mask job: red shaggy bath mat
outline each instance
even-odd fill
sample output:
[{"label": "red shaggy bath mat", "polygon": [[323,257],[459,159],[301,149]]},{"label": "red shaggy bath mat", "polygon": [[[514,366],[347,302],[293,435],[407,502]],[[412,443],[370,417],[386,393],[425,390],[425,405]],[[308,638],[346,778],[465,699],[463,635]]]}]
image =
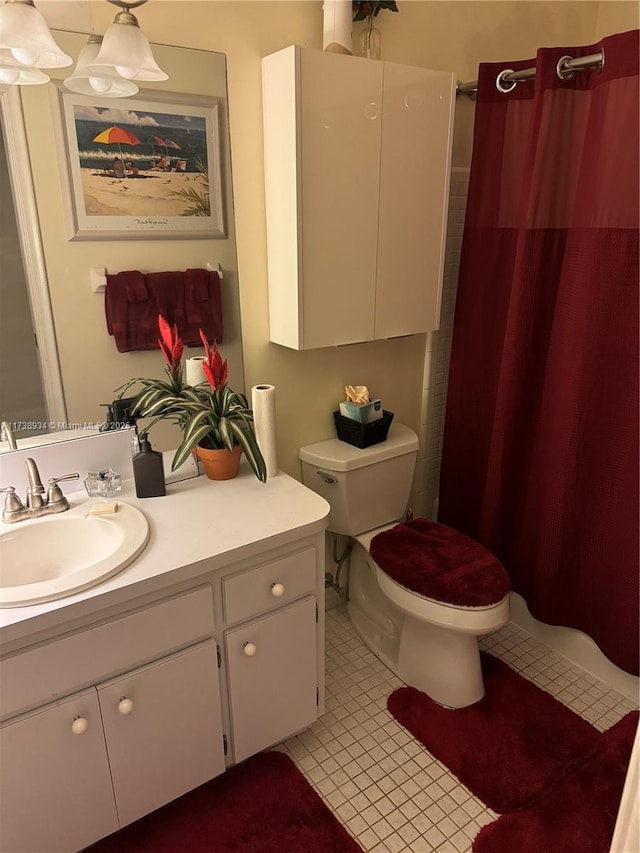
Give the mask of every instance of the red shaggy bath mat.
[{"label": "red shaggy bath mat", "polygon": [[530,809],[514,814],[504,815],[482,829],[473,844],[474,853],[562,853],[577,851],[581,853],[608,853],[611,843],[638,720],[638,712],[631,712],[604,734],[604,745],[601,751],[569,775],[547,796]]},{"label": "red shaggy bath mat", "polygon": [[481,653],[486,693],[482,700],[469,707],[455,710],[444,708],[433,701],[425,694],[411,687],[400,688],[389,696],[387,706],[392,715],[470,790],[494,811],[503,814],[527,808],[545,795],[561,779],[602,747],[603,737],[596,729],[557,700],[493,656]]},{"label": "red shaggy bath mat", "polygon": [[362,853],[361,848],[339,823],[309,784],[290,758],[280,752],[264,752],[251,758],[191,792],[86,849],[85,853],[194,853]]}]

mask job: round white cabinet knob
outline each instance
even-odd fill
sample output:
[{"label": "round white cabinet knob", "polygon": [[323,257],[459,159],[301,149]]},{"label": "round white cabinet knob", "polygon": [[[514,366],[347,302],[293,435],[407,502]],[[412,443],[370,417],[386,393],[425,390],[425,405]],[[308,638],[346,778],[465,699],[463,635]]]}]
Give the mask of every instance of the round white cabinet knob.
[{"label": "round white cabinet knob", "polygon": [[118,712],[122,715],[128,715],[132,713],[134,706],[133,701],[126,697],[122,697],[119,702],[118,707]]},{"label": "round white cabinet knob", "polygon": [[271,590],[273,597],[281,597],[284,595],[285,589],[284,585],[280,583],[271,583]]},{"label": "round white cabinet knob", "polygon": [[243,645],[243,651],[246,656],[254,656],[256,653],[256,648],[255,644],[246,641]]},{"label": "round white cabinet knob", "polygon": [[80,716],[76,716],[72,723],[72,733],[75,735],[82,735],[87,731],[88,727],[88,723],[87,719]]}]

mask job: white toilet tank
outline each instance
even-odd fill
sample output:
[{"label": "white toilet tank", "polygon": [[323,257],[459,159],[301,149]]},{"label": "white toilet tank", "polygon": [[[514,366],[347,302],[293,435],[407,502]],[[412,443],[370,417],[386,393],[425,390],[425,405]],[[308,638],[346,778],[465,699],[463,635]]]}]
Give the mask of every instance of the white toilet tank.
[{"label": "white toilet tank", "polygon": [[355,447],[336,438],[301,447],[299,453],[304,484],[327,500],[331,507],[327,528],[332,532],[353,536],[400,519],[407,508],[419,447],[418,437],[410,428],[399,423],[392,423],[387,441],[362,449]]}]

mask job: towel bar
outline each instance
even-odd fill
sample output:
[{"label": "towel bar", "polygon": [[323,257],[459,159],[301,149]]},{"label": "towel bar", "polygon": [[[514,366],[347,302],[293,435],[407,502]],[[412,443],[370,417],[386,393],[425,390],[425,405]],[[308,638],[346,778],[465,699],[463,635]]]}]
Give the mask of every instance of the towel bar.
[{"label": "towel bar", "polygon": [[[106,281],[107,271],[105,267],[94,267],[89,269],[89,281],[91,289],[94,293],[103,293],[106,288]],[[206,269],[211,272],[217,272],[220,279],[223,280],[224,274],[220,264],[206,263]]]}]

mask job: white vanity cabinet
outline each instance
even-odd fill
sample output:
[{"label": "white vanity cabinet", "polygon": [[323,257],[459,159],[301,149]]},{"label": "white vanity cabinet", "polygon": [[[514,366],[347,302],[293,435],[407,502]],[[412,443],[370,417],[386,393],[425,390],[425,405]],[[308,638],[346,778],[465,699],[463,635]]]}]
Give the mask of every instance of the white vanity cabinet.
[{"label": "white vanity cabinet", "polygon": [[263,58],[263,107],[269,286],[270,340],[295,349],[308,349],[401,336],[434,330],[439,324],[456,78],[449,73],[292,46]]},{"label": "white vanity cabinet", "polygon": [[[73,604],[53,602],[37,606],[39,617],[6,610],[0,650],[0,852],[14,853],[74,853],[224,772],[226,767],[274,745],[312,724],[324,708],[324,609],[316,607],[324,592],[324,534],[328,505],[322,499],[282,473],[270,485],[257,484],[251,475],[226,485],[225,500],[217,507],[215,533],[203,536],[215,495],[206,482],[183,484],[174,505],[164,498],[149,505],[154,542],[133,567],[110,580],[111,594],[82,593]],[[233,524],[239,516],[258,519],[253,539],[246,525]],[[164,564],[188,549],[191,558],[162,571]],[[175,504],[182,506],[181,524],[174,523]],[[217,536],[219,552],[210,543]]]},{"label": "white vanity cabinet", "polygon": [[319,698],[318,663],[317,555],[315,546],[308,546],[249,569],[224,577],[222,583],[226,624],[231,625],[243,619],[239,626],[228,628],[225,633],[225,643],[235,760],[239,761],[309,726],[317,717]]},{"label": "white vanity cabinet", "polygon": [[[151,605],[120,618],[49,643],[3,661],[0,668],[7,691],[2,707],[51,698],[47,678],[55,666],[60,685],[82,685],[91,671],[95,684],[89,689],[0,725],[0,850],[13,853],[75,851],[154,810],[225,770],[217,643],[211,638],[171,654],[163,654],[170,649],[198,639],[213,630],[212,590],[209,586]],[[117,678],[97,679],[113,670],[124,670]],[[131,668],[148,657],[157,657],[151,663]]]},{"label": "white vanity cabinet", "polygon": [[219,689],[217,676],[216,643],[209,641],[89,690],[0,727],[1,799],[0,849],[6,853],[76,851],[187,792],[225,770]]}]

